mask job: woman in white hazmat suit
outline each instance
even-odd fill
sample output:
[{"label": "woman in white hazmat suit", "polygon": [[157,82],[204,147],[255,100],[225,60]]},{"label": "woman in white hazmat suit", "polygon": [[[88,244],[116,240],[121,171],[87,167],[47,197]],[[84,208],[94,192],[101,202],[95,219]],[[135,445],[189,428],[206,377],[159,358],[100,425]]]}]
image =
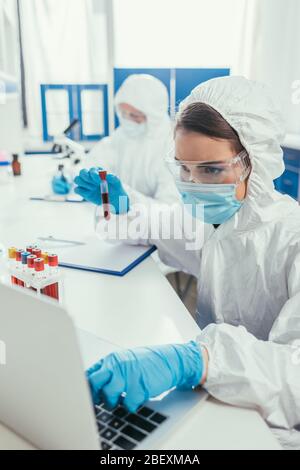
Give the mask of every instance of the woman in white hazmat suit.
[{"label": "woman in white hazmat suit", "polygon": [[[205,223],[205,239],[200,252],[186,251],[184,240],[169,239],[151,240],[148,220],[147,229],[135,243],[155,243],[164,262],[193,273],[198,279],[197,321],[201,329],[198,339],[183,345],[167,345],[148,348],[138,348],[107,356],[87,372],[94,400],[102,393],[106,400],[113,406],[122,392],[126,392],[124,403],[129,409],[134,409],[150,396],[174,386],[190,387],[200,383],[214,397],[228,404],[257,409],[287,448],[300,448],[300,209],[296,201],[275,191],[273,181],[282,174],[284,168],[281,144],[283,137],[283,121],[265,85],[244,78],[231,76],[211,80],[196,87],[181,105],[175,132],[176,157],[182,174],[187,171],[192,175],[188,183],[194,184],[197,176],[200,184],[194,185],[194,193],[182,180],[177,182],[185,203],[190,202],[194,211],[196,198],[204,204],[204,220],[215,224]],[[197,169],[202,162],[222,162],[235,167],[237,179],[212,185],[217,194],[211,198],[203,193],[203,173]],[[238,147],[233,149],[234,138],[217,138],[211,130],[215,119],[217,127],[221,122],[238,136]],[[125,195],[121,183],[112,176],[110,191]],[[217,175],[220,168],[216,164],[206,165],[205,178]],[[130,204],[128,213],[111,217],[121,219],[129,218],[136,195],[128,193]],[[86,185],[92,191],[95,174],[84,175]],[[195,121],[195,115],[203,116],[203,123]],[[205,130],[208,119],[202,109],[207,111],[211,121]],[[235,195],[230,194],[232,183],[235,190]]]},{"label": "woman in white hazmat suit", "polygon": [[172,140],[171,122],[168,113],[168,93],[164,84],[153,76],[145,74],[135,74],[128,77],[123,83],[117,92],[115,98],[115,108],[121,125],[110,136],[105,138],[93,147],[86,160],[85,166],[99,166],[103,167],[120,178],[122,182],[143,195],[167,203],[171,203],[178,200],[178,194],[172,178],[164,165],[164,158]]}]

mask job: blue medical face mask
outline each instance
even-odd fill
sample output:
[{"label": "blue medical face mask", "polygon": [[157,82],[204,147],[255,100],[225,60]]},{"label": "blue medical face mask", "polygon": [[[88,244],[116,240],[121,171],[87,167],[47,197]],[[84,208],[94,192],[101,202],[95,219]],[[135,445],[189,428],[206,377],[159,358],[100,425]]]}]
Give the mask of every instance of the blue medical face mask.
[{"label": "blue medical face mask", "polygon": [[128,137],[134,138],[138,138],[139,137],[146,133],[146,124],[145,122],[139,123],[133,121],[122,117],[120,117],[120,123],[122,128]]},{"label": "blue medical face mask", "polygon": [[187,210],[191,213],[192,216],[204,221],[205,223],[214,224],[221,224],[225,222],[229,219],[241,208],[243,201],[238,201],[235,196],[236,192],[236,184],[200,184],[186,183],[177,181],[176,185],[180,193]]}]

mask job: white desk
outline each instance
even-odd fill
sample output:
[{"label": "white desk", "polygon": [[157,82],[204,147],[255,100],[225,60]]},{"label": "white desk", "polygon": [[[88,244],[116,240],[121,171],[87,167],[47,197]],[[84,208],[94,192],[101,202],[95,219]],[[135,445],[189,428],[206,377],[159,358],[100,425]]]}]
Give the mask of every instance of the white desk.
[{"label": "white desk", "polygon": [[[66,306],[77,326],[125,347],[185,341],[195,337],[199,331],[196,324],[152,259],[148,258],[123,278],[68,269],[64,269],[64,285]],[[62,238],[79,239],[93,230],[93,207],[89,204],[65,204],[49,202],[30,201],[27,196],[47,193],[51,173],[57,164],[48,157],[26,157],[23,163],[23,176],[15,179],[13,184],[0,187],[0,242],[7,246],[11,245],[21,247],[35,240],[36,236],[51,235]],[[260,416],[254,411],[236,408],[222,404],[210,398],[205,404],[201,404],[197,413],[185,423],[181,428],[165,445],[165,449],[206,449],[225,448],[280,449],[279,445]],[[28,444],[13,433],[0,425],[0,449],[23,448],[31,448]]]}]

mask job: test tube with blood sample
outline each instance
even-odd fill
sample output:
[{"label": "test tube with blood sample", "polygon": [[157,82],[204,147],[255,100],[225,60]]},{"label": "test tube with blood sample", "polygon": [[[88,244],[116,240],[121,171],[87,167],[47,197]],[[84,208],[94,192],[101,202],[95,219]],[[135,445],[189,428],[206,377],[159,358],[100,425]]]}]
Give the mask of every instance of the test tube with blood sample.
[{"label": "test tube with blood sample", "polygon": [[109,197],[108,185],[106,180],[107,172],[102,170],[100,172],[99,170],[100,184],[100,189],[103,207],[104,215],[105,219],[108,220],[110,219]]},{"label": "test tube with blood sample", "polygon": [[[49,274],[50,276],[54,276],[58,274],[58,256],[55,254],[48,254]],[[49,289],[49,295],[54,298],[58,300],[59,298],[59,287],[58,282],[54,282],[54,283],[48,286],[47,289]]]},{"label": "test tube with blood sample", "polygon": [[[17,249],[16,252],[16,271],[19,271],[21,275],[22,269],[22,263],[21,265],[22,258],[22,254],[24,250],[20,249]],[[23,287],[25,286],[25,283],[16,276],[16,284]]]},{"label": "test tube with blood sample", "polygon": [[45,267],[45,269],[47,264],[48,266],[48,254],[47,252],[43,252],[42,251],[41,256],[44,260]]},{"label": "test tube with blood sample", "polygon": [[[10,247],[8,250],[9,266],[10,270],[15,270],[16,266],[16,248],[14,247]],[[14,285],[18,284],[17,279],[15,276],[11,276],[11,281]]]},{"label": "test tube with blood sample", "polygon": [[[47,277],[49,274],[48,257],[48,253],[46,252],[42,252],[41,254],[41,258],[43,258],[44,262],[45,277]],[[51,286],[47,286],[43,289],[42,293],[46,295],[51,296],[50,294],[51,292]]]},{"label": "test tube with blood sample", "polygon": [[30,254],[29,252],[25,251],[23,251],[21,255],[22,272],[22,274],[26,275],[28,272],[27,263],[27,259]]},{"label": "test tube with blood sample", "polygon": [[40,248],[36,247],[35,246],[32,250],[32,254],[36,256],[37,258],[41,258],[42,252],[42,250]]},{"label": "test tube with blood sample", "polygon": [[[43,258],[35,258],[34,261],[34,277],[37,282],[43,280],[43,279],[45,276],[44,266],[44,262]],[[41,293],[44,293],[44,289],[41,289]]]},{"label": "test tube with blood sample", "polygon": [[[36,256],[34,255],[29,255],[27,258],[27,270],[29,281],[29,285],[31,281],[33,281],[35,273],[34,266],[34,261],[36,258]],[[30,290],[31,289],[35,291],[37,290],[34,287],[30,286]]]}]

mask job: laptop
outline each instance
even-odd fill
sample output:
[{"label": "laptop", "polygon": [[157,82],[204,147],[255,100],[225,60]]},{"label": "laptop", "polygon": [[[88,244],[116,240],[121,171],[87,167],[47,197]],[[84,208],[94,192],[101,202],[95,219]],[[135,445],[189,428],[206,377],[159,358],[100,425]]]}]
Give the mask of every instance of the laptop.
[{"label": "laptop", "polygon": [[39,449],[98,449],[109,450],[158,449],[162,446],[165,439],[178,428],[181,420],[187,419],[207,396],[206,392],[201,389],[186,391],[173,390],[157,398],[150,400],[135,413],[130,413],[121,405],[110,411],[103,402],[98,406],[93,405],[88,384],[85,375],[85,370],[102,357],[121,348],[116,345],[82,330],[76,329],[71,318],[65,309],[56,302],[46,298],[42,299],[22,288],[0,284],[0,343],[1,347],[0,364],[0,421]]}]

